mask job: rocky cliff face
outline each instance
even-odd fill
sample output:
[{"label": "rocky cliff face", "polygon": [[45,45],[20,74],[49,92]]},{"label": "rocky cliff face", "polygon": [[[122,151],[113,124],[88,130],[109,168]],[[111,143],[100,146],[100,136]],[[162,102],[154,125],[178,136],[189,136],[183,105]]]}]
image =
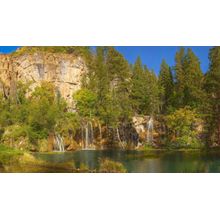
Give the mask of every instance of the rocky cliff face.
[{"label": "rocky cliff face", "polygon": [[[153,118],[149,116],[136,116],[132,117],[133,126],[136,131],[138,135],[140,144],[146,143],[150,145],[156,145],[154,146],[160,145],[160,135],[164,133],[164,130],[162,120],[159,118]],[[151,126],[150,124],[151,121]]]},{"label": "rocky cliff face", "polygon": [[5,96],[9,96],[12,92],[15,81],[29,82],[30,81],[32,82],[31,87],[32,91],[36,86],[40,85],[41,81],[45,81],[53,83],[55,86],[57,94],[58,92],[65,99],[70,107],[74,107],[74,104],[72,100],[72,94],[81,88],[81,80],[83,75],[86,74],[87,70],[84,60],[80,57],[68,54],[48,53],[35,53],[33,54],[26,54],[18,56],[10,55],[0,55],[0,90],[2,90]]}]

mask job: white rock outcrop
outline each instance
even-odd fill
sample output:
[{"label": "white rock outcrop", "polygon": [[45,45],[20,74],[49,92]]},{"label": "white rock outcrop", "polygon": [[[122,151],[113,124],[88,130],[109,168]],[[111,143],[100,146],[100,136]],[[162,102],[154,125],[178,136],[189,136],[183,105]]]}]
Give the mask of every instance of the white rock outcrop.
[{"label": "white rock outcrop", "polygon": [[83,76],[87,73],[87,68],[85,63],[83,59],[70,54],[50,53],[44,53],[40,52],[42,53],[26,54],[18,56],[8,55],[0,55],[0,89],[2,89],[6,95],[10,92],[11,82],[13,79],[24,82],[32,81],[31,88],[32,90],[37,86],[43,81],[45,81],[53,83],[56,89],[56,92],[59,92],[61,96],[65,99],[70,107],[75,107],[72,98],[72,94],[81,88],[81,80]]}]

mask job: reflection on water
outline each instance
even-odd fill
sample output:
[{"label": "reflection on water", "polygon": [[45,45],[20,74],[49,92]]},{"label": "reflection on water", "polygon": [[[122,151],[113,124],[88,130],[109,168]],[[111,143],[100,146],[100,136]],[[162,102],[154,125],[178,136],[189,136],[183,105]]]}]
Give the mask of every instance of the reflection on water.
[{"label": "reflection on water", "polygon": [[116,161],[120,162],[124,165],[128,172],[139,173],[160,173],[191,172],[220,172],[220,152],[184,152],[172,151],[168,152],[158,151],[154,152],[132,151],[112,150],[96,151],[86,150],[81,151],[61,153],[57,154],[46,154],[36,153],[35,156],[48,162],[53,162],[59,163],[75,161],[76,168],[80,168],[80,164],[84,164],[89,167],[90,171],[98,168],[100,159],[107,158]]}]

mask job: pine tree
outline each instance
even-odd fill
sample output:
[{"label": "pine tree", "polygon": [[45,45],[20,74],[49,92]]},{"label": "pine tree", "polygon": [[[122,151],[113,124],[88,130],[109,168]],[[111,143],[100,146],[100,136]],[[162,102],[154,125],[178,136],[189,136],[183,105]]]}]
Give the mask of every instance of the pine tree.
[{"label": "pine tree", "polygon": [[106,65],[107,65],[107,70],[110,80],[110,88],[111,94],[114,100],[114,105],[115,109],[117,109],[119,116],[119,120],[124,121],[128,121],[131,113],[131,103],[129,98],[130,86],[130,74],[129,65],[127,61],[125,59],[122,54],[121,54],[116,50],[112,47],[109,47],[108,50]]},{"label": "pine tree", "polygon": [[198,58],[196,56],[191,49],[188,49],[184,59],[183,65],[184,69],[185,76],[184,81],[184,97],[183,104],[189,106],[199,108],[202,103],[203,93],[202,86],[203,74],[200,67],[200,63]]},{"label": "pine tree", "polygon": [[108,124],[111,120],[111,118],[109,114],[110,104],[111,106],[110,88],[109,89],[110,80],[109,76],[107,72],[106,64],[107,48],[103,47],[97,47],[96,50],[96,54],[95,59],[93,63],[93,67],[92,72],[90,70],[88,89],[92,91],[97,97],[96,112],[97,117],[101,120],[106,124]]},{"label": "pine tree", "polygon": [[147,67],[145,65],[143,68],[142,63],[140,57],[138,57],[134,65],[132,81],[132,86],[131,95],[133,107],[135,113],[148,115],[153,114],[158,111],[159,105],[159,90],[157,77],[153,71],[149,71]]},{"label": "pine tree", "polygon": [[135,113],[141,114],[143,113],[141,105],[143,106],[145,103],[146,96],[145,92],[146,86],[146,76],[143,69],[142,62],[140,57],[138,57],[133,67],[132,83],[131,96],[132,101],[133,109]]},{"label": "pine tree", "polygon": [[172,101],[174,85],[172,73],[171,69],[168,65],[164,59],[161,64],[159,76],[160,97],[161,107],[161,112],[164,113],[165,113],[170,106]]},{"label": "pine tree", "polygon": [[159,112],[160,101],[159,98],[160,91],[158,81],[158,79],[154,71],[153,70],[149,71],[146,67],[145,69],[145,74],[147,75],[146,86],[146,95],[148,98],[148,104],[146,110],[145,114],[155,114]]},{"label": "pine tree", "polygon": [[220,147],[220,47],[215,47],[211,49],[210,48],[209,57],[210,63],[208,73],[206,74],[205,81],[205,88],[207,92],[208,96],[207,103],[208,101],[207,110],[206,108],[207,118],[207,128],[208,142],[211,146],[216,144]]},{"label": "pine tree", "polygon": [[202,86],[203,74],[200,67],[200,63],[198,58],[196,56],[191,49],[188,49],[186,54],[184,54],[184,50],[182,47],[179,52],[176,53],[176,63],[175,67],[176,79],[176,91],[175,95],[176,107],[180,107],[189,106],[194,108],[198,108],[200,107],[202,103],[203,93]]},{"label": "pine tree", "polygon": [[175,58],[175,68],[174,66],[175,74],[175,78],[176,84],[175,95],[178,94],[178,95],[175,99],[175,104],[176,106],[180,106],[182,104],[184,96],[184,81],[185,76],[183,66],[183,62],[185,54],[185,52],[184,48],[180,48],[180,50],[176,53]]}]

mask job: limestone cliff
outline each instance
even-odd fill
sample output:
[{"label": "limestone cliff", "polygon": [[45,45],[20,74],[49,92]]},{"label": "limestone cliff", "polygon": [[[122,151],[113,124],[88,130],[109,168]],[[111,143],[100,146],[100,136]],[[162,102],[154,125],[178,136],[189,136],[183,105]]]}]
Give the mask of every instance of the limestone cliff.
[{"label": "limestone cliff", "polygon": [[32,82],[31,87],[32,91],[36,86],[40,85],[41,81],[45,81],[50,82],[54,84],[57,92],[65,99],[70,107],[74,106],[72,99],[72,94],[76,91],[81,88],[81,81],[82,77],[87,71],[86,65],[84,61],[81,57],[70,54],[50,53],[41,52],[39,53],[28,54],[18,55],[20,56],[12,55],[0,55],[0,90],[3,91],[4,95],[8,96],[13,93],[14,88],[16,85],[16,81],[28,82],[30,81]]}]

